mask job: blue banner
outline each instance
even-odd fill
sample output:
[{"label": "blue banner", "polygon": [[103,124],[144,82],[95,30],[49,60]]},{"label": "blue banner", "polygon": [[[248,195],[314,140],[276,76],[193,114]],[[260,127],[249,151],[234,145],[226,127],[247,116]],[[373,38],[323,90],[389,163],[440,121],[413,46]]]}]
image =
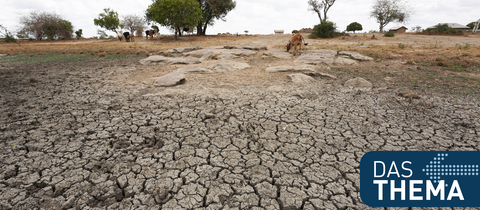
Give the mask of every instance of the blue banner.
[{"label": "blue banner", "polygon": [[367,205],[373,207],[480,207],[480,178],[479,174],[480,156],[480,152],[476,151],[375,151],[366,153],[362,158],[360,164],[360,195],[363,202]]}]

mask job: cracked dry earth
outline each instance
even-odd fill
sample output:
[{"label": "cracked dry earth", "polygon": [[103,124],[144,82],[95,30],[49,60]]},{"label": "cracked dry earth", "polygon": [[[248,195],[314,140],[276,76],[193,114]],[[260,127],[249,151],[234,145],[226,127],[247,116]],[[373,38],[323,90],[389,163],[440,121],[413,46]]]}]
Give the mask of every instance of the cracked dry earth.
[{"label": "cracked dry earth", "polygon": [[298,85],[283,82],[284,91],[268,91],[266,85],[240,84],[228,89],[216,88],[195,90],[202,82],[189,82],[177,87],[187,89],[187,94],[144,96],[167,89],[124,84],[110,81],[111,69],[97,66],[110,66],[121,68],[128,66],[140,66],[137,60],[131,63],[113,61],[97,64],[84,64],[73,67],[69,64],[58,64],[47,66],[40,64],[4,64],[2,70],[0,90],[0,209],[371,209],[360,200],[359,163],[362,155],[370,151],[389,150],[480,150],[479,137],[480,131],[478,98],[427,95],[420,101],[410,102],[397,96],[397,90],[375,88],[369,92],[349,91],[340,85],[318,80],[312,84]]}]

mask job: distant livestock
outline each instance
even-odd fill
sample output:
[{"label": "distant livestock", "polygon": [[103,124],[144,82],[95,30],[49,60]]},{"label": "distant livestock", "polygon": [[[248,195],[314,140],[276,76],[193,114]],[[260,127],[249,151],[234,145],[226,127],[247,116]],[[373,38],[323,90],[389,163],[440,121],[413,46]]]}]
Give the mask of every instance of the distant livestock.
[{"label": "distant livestock", "polygon": [[118,34],[117,32],[117,38],[120,40],[118,41],[122,41],[123,37],[124,37],[122,33],[120,31]]},{"label": "distant livestock", "polygon": [[146,38],[147,40],[150,35],[150,38],[153,38],[154,32],[154,30],[147,30],[146,32],[145,30]]},{"label": "distant livestock", "polygon": [[124,38],[125,36],[126,42],[130,42],[129,36],[130,38],[130,33],[128,32],[124,32],[123,34]]},{"label": "distant livestock", "polygon": [[297,46],[298,44],[301,52],[302,39],[305,44],[305,41],[302,35],[300,34],[294,34],[291,39],[287,45],[286,44],[287,49],[287,53],[293,46],[295,49],[293,54],[295,57],[297,50]]},{"label": "distant livestock", "polygon": [[155,39],[158,39],[160,37],[160,33],[155,33],[154,36]]}]

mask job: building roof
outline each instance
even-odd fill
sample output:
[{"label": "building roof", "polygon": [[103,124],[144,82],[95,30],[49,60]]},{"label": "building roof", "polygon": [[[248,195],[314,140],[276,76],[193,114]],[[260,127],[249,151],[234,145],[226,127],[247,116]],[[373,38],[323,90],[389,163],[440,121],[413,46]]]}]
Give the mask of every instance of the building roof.
[{"label": "building roof", "polygon": [[450,28],[457,29],[469,29],[469,27],[467,27],[467,26],[456,23],[438,23],[438,24],[427,28],[434,28],[439,24],[447,24]]},{"label": "building roof", "polygon": [[398,30],[402,28],[408,29],[408,28],[404,26],[399,26],[401,27],[395,27],[389,30]]}]

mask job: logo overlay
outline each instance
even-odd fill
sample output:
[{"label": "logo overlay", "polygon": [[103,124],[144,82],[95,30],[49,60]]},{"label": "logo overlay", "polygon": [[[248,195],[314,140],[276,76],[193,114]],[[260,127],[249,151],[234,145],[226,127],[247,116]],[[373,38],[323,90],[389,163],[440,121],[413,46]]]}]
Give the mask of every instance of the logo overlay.
[{"label": "logo overlay", "polygon": [[479,174],[480,160],[480,152],[474,151],[442,151],[438,152],[428,151],[376,151],[366,153],[362,158],[360,164],[360,195],[363,202],[367,205],[373,207],[480,207],[480,178]]}]

